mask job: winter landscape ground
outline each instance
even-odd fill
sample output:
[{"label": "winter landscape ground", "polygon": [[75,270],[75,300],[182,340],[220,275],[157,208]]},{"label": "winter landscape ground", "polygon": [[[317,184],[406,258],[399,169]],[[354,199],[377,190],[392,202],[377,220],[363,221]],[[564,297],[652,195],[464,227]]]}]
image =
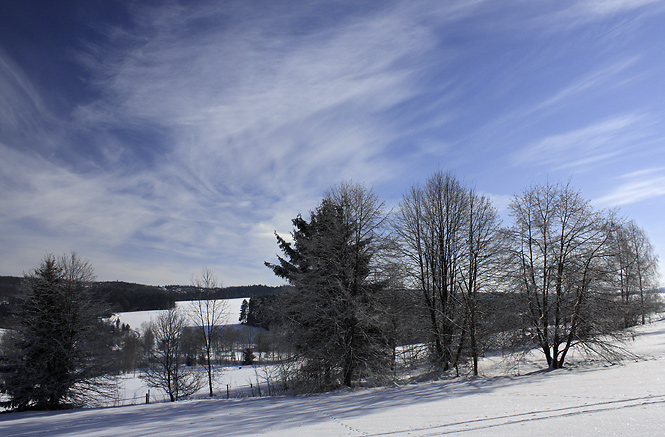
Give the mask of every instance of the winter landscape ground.
[{"label": "winter landscape ground", "polygon": [[[481,377],[447,379],[378,388],[359,388],[326,394],[303,396],[247,397],[204,399],[55,412],[31,412],[0,415],[0,436],[34,435],[359,435],[440,435],[444,434],[529,436],[606,435],[662,435],[665,429],[665,316],[652,318],[652,323],[636,329],[634,339],[624,345],[634,356],[619,364],[611,365],[576,354],[567,368],[551,372],[542,371],[542,358],[537,354],[526,356],[519,365],[497,356],[483,359]],[[248,381],[256,369],[229,369],[225,378]]]},{"label": "winter landscape ground", "polygon": [[[242,397],[258,395],[258,391],[253,390],[257,383],[265,385],[263,367],[243,366],[230,366],[220,368],[219,372],[223,375],[218,379],[218,395],[226,398],[228,389],[232,397]],[[118,393],[112,404],[126,405],[144,402],[146,393],[148,389],[143,380],[136,374],[126,374],[121,377],[118,386]],[[225,320],[222,324],[228,329],[242,330],[252,336],[263,329],[241,325],[238,321],[242,302],[246,298],[236,298],[232,299],[225,299]],[[121,323],[129,324],[133,329],[141,330],[143,325],[155,319],[164,310],[152,310],[117,313],[114,317],[119,318]],[[168,397],[165,393],[159,390],[151,389],[150,396],[153,401],[167,401]],[[185,313],[191,310],[191,301],[178,301],[175,306]],[[202,388],[199,393],[200,398],[206,396],[206,388]]]}]

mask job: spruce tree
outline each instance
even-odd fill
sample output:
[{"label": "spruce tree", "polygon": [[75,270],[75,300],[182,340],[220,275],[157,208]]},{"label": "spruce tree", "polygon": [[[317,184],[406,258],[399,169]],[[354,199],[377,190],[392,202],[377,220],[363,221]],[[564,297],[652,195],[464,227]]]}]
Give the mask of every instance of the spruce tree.
[{"label": "spruce tree", "polygon": [[284,321],[285,336],[292,344],[301,365],[299,375],[309,391],[333,388],[339,385],[352,386],[364,377],[387,375],[390,364],[390,349],[387,337],[384,298],[385,284],[378,267],[379,254],[383,248],[382,226],[385,218],[383,206],[372,192],[359,185],[344,184],[333,189],[312,213],[309,222],[300,216],[294,218],[293,242],[288,242],[277,234],[277,240],[284,257],[278,257],[279,264],[265,263],[277,275],[288,280],[296,290],[282,295],[279,318]]},{"label": "spruce tree", "polygon": [[240,323],[245,324],[247,323],[248,310],[249,304],[247,300],[248,299],[243,299],[243,300],[241,304],[239,320]]},{"label": "spruce tree", "polygon": [[47,255],[39,266],[24,278],[25,297],[18,309],[16,329],[8,340],[12,350],[9,356],[9,363],[1,385],[2,390],[10,399],[3,405],[17,410],[36,409],[59,409],[91,403],[93,395],[107,394],[109,380],[104,376],[112,361],[111,350],[111,327],[102,320],[104,307],[91,292],[91,285],[94,278],[92,265],[74,255],[58,257]]}]

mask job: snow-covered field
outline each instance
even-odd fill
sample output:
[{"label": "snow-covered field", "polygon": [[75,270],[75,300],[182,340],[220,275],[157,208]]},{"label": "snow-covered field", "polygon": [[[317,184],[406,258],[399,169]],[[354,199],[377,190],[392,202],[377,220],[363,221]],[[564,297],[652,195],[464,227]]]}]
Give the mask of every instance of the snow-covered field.
[{"label": "snow-covered field", "polygon": [[[246,397],[258,394],[257,384],[261,384],[262,388],[265,392],[265,371],[262,367],[244,366],[221,366],[215,371],[220,375],[217,379],[217,391],[216,396],[227,397],[227,391],[230,397]],[[124,375],[119,378],[118,389],[114,399],[104,402],[109,405],[128,405],[144,403],[148,388],[139,376],[140,372]],[[115,314],[113,318],[118,318],[123,323],[129,324],[132,329],[141,330],[143,325],[155,320],[158,315],[166,310],[123,312]],[[249,329],[254,333],[260,329],[251,328],[238,323],[242,301],[249,298],[224,299],[225,322],[221,323],[230,328],[244,330]],[[153,402],[165,401],[169,399],[164,391],[152,388],[150,392],[150,397]],[[186,314],[192,313],[192,301],[178,301],[175,306]],[[200,390],[194,397],[205,397],[208,391],[207,386]],[[205,372],[202,367],[200,372]]]},{"label": "snow-covered field", "polygon": [[[151,320],[156,319],[157,315],[165,311],[166,310],[155,310],[151,311],[122,312],[116,314],[113,316],[119,318],[121,323],[129,324],[132,329],[140,330],[142,324]],[[222,324],[230,325],[237,324],[239,320],[240,310],[243,298],[237,298],[235,299],[230,299],[220,300],[226,304],[225,314],[226,316],[226,322]],[[186,313],[191,313],[191,301],[180,301],[176,303],[176,307]]]},{"label": "snow-covered field", "polygon": [[[277,370],[274,365],[261,365],[251,366],[232,365],[228,366],[215,366],[215,397],[222,398],[230,397],[235,398],[250,397],[268,394],[268,380],[271,384],[277,380]],[[117,390],[113,399],[105,399],[99,402],[104,406],[124,406],[145,403],[146,394],[149,389],[140,377],[140,371],[119,376]],[[150,388],[150,402],[165,402],[169,399],[167,394],[162,389]],[[208,386],[206,385],[191,397],[199,399],[208,398]],[[204,367],[198,368],[204,378],[207,378]]]},{"label": "snow-covered field", "polygon": [[485,376],[471,379],[461,378],[382,388],[348,390],[321,395],[217,399],[200,399],[178,402],[57,412],[12,413],[0,416],[0,436],[33,435],[289,435],[435,435],[450,434],[523,436],[618,435],[649,436],[665,434],[665,319],[661,319],[638,329],[635,340],[627,344],[628,349],[641,357],[610,366],[597,362],[579,362],[559,371],[545,372],[537,370],[541,363],[528,361],[513,369],[510,376],[490,376],[505,363],[488,360],[484,364]]}]

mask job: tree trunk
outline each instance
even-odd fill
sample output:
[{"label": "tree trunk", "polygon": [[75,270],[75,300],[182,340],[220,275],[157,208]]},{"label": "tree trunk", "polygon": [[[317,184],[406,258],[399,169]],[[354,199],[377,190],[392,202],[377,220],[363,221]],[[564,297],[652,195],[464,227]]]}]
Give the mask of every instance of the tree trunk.
[{"label": "tree trunk", "polygon": [[210,347],[208,347],[207,352],[207,368],[208,374],[209,392],[209,396],[213,398],[213,377],[212,373],[211,356],[211,352]]}]

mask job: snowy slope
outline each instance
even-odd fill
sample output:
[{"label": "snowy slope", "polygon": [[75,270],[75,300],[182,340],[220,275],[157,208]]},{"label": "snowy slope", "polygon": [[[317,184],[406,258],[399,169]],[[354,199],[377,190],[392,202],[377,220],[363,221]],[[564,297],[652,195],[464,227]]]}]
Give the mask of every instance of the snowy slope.
[{"label": "snowy slope", "polygon": [[[132,329],[140,330],[142,324],[150,321],[156,319],[157,315],[167,310],[153,310],[151,311],[120,312],[113,316],[120,319],[121,323],[129,324]],[[226,306],[225,312],[226,314],[226,322],[222,324],[232,325],[238,323],[241,305],[244,298],[234,298],[221,300]],[[187,313],[191,312],[191,301],[176,301],[176,307]]]},{"label": "snowy slope", "polygon": [[664,435],[665,428],[665,318],[638,330],[640,334],[627,347],[642,357],[616,366],[605,366],[600,363],[585,363],[555,372],[541,372],[522,367],[520,376],[503,376],[430,382],[396,387],[352,390],[313,396],[200,400],[61,412],[17,413],[0,416],[0,435],[7,436],[44,434],[53,435],[369,435],[438,435],[452,433],[468,435],[551,436],[586,435]]}]

